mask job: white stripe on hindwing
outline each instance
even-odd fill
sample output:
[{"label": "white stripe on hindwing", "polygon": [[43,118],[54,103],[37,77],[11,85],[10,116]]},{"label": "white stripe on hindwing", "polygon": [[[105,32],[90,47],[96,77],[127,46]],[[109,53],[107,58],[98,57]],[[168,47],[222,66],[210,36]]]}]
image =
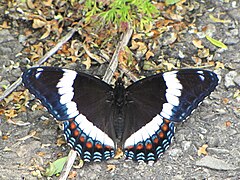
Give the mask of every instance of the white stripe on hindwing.
[{"label": "white stripe on hindwing", "polygon": [[96,141],[98,141],[104,145],[108,145],[114,148],[114,143],[112,139],[105,133],[101,130],[95,126],[94,127],[93,123],[87,120],[86,116],[82,115],[84,114],[79,114],[75,119],[76,123],[77,121],[78,126],[85,134],[91,138]]},{"label": "white stripe on hindwing", "polygon": [[128,138],[126,140],[124,144],[124,148],[126,148],[130,146],[135,145],[140,142],[144,141],[145,142],[148,138],[152,137],[160,127],[160,126],[163,122],[163,118],[159,115],[156,115],[152,120],[140,129],[134,133]]}]

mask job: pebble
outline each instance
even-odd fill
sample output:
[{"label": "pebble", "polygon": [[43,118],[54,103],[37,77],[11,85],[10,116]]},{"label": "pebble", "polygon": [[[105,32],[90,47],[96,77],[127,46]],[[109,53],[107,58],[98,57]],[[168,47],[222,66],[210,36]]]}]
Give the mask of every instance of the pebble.
[{"label": "pebble", "polygon": [[237,75],[238,75],[236,71],[231,71],[225,75],[225,80],[224,84],[226,88],[234,87],[235,85],[234,80]]},{"label": "pebble", "polygon": [[208,149],[207,149],[209,153],[218,154],[228,154],[229,152],[230,151],[226,149],[214,148],[209,147]]},{"label": "pebble", "polygon": [[225,162],[225,161],[215,158],[211,156],[205,156],[205,157],[201,159],[198,161],[196,161],[196,165],[198,166],[205,167],[212,169],[219,170],[235,170],[239,168]]},{"label": "pebble", "polygon": [[240,86],[240,75],[238,75],[234,77],[233,81],[239,86]]},{"label": "pebble", "polygon": [[181,149],[177,148],[173,149],[171,149],[169,153],[170,156],[174,157],[178,157],[182,155],[183,155],[183,153]]},{"label": "pebble", "polygon": [[181,144],[183,150],[186,151],[189,149],[192,144],[192,142],[190,141],[183,141]]}]

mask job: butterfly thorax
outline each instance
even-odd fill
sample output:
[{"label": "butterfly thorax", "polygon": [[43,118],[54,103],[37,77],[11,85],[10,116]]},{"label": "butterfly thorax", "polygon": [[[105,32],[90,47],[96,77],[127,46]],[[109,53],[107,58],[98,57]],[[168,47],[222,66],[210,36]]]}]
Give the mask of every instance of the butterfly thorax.
[{"label": "butterfly thorax", "polygon": [[123,109],[126,102],[125,99],[125,91],[124,83],[121,78],[118,78],[115,84],[114,92],[113,93],[114,97],[113,106],[114,107],[113,116],[114,126],[116,134],[116,138],[119,140],[122,140],[122,136],[124,129],[124,122],[125,116],[124,111]]}]

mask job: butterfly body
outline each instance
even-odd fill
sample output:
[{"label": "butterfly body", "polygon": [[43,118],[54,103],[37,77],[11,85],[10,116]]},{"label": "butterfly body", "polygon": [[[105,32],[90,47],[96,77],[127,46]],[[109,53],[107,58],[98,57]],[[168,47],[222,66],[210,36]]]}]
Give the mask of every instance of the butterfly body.
[{"label": "butterfly body", "polygon": [[23,82],[30,92],[36,96],[48,110],[57,120],[64,121],[64,134],[69,145],[76,150],[84,161],[99,161],[106,160],[114,156],[116,147],[122,147],[124,151],[126,159],[131,159],[139,162],[141,161],[151,163],[157,160],[170,145],[174,134],[174,122],[181,122],[186,119],[202,100],[214,90],[218,83],[218,78],[213,72],[199,69],[198,70],[188,69],[157,74],[136,82],[125,88],[121,78],[117,80],[114,88],[101,80],[89,75],[65,69],[50,67],[40,67],[27,70],[23,75]]}]

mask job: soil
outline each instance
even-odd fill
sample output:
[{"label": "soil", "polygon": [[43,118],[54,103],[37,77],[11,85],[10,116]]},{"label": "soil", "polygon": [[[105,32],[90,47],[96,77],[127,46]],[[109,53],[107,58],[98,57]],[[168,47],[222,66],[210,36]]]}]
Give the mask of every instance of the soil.
[{"label": "soil", "polygon": [[[216,68],[215,72],[217,73],[220,79],[219,85],[216,89],[192,114],[184,123],[180,123],[176,125],[177,127],[174,140],[169,149],[164,153],[163,157],[152,166],[145,164],[139,164],[132,162],[126,162],[123,158],[118,160],[110,160],[106,162],[85,164],[82,168],[73,167],[71,174],[77,173],[75,179],[213,179],[229,179],[234,180],[240,179],[240,98],[239,94],[240,80],[240,53],[239,49],[240,41],[240,5],[239,1],[211,1],[205,0],[200,2],[201,15],[199,15],[199,10],[189,12],[190,16],[195,18],[195,24],[198,29],[202,29],[206,27],[210,27],[214,38],[220,40],[228,46],[228,49],[224,50],[213,45],[208,40],[203,40],[205,46],[209,48],[213,60],[223,64],[225,68]],[[66,144],[59,143],[63,134],[58,125],[49,114],[41,108],[33,110],[27,108],[27,110],[19,113],[16,117],[12,118],[15,124],[6,119],[5,115],[1,115],[0,124],[0,179],[47,179],[40,174],[46,166],[60,157],[67,155],[70,149]],[[0,3],[0,25],[5,20],[10,21],[12,19],[11,28],[1,28],[0,33],[0,86],[7,86],[15,81],[21,76],[22,64],[28,64],[26,59],[18,56],[22,51],[25,45],[20,37],[24,34],[24,28],[29,25],[22,20],[17,20],[6,13],[7,9],[4,3]],[[181,35],[181,41],[177,43],[172,49],[167,46],[163,47],[163,51],[168,51],[168,57],[175,58],[180,50],[185,55],[185,59],[192,57],[196,52],[196,48],[192,43],[193,36],[188,30]],[[221,19],[230,20],[230,23],[220,23],[212,21],[209,17],[210,13],[216,17],[220,15]],[[28,103],[30,108],[36,104],[36,100],[32,100]],[[31,132],[36,134],[33,137],[22,139],[21,138],[28,136]],[[23,91],[24,87],[20,85],[16,91]],[[114,165],[115,168],[110,170],[108,165]],[[58,179],[54,176],[48,179]],[[204,145],[208,145],[205,152]],[[184,60],[185,63],[191,60]],[[202,146],[203,150],[199,151]],[[17,25],[13,23],[17,21]],[[201,152],[199,156],[197,152]]]}]

